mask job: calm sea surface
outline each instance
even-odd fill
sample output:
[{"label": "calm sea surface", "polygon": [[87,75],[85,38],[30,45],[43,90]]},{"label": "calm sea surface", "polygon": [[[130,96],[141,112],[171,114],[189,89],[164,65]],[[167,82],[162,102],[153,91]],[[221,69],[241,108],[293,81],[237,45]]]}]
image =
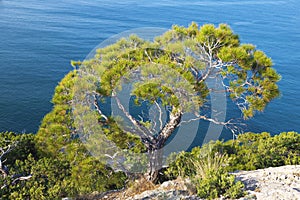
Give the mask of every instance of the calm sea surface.
[{"label": "calm sea surface", "polygon": [[36,132],[44,115],[50,111],[52,106],[50,102],[56,85],[71,69],[70,60],[82,60],[99,43],[111,36],[130,29],[144,27],[155,27],[170,28],[174,23],[186,26],[193,20],[200,24],[207,23],[228,23],[240,37],[242,42],[255,44],[260,49],[266,52],[274,61],[276,70],[283,76],[279,84],[282,92],[281,97],[270,103],[264,112],[247,122],[246,130],[257,132],[267,131],[275,134],[284,131],[294,130],[300,132],[300,16],[299,11],[300,1],[296,0],[218,0],[214,1],[204,0],[150,0],[123,0],[78,0],[74,1],[66,0],[62,1],[54,0],[45,1],[31,0],[0,0],[0,131]]}]

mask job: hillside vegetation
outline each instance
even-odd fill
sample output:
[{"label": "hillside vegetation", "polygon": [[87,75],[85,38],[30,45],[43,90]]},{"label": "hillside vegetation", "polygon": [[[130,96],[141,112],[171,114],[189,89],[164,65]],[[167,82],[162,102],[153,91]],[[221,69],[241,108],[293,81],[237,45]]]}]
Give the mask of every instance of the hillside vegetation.
[{"label": "hillside vegetation", "polygon": [[[0,179],[0,195],[2,199],[60,199],[64,197],[77,197],[88,194],[101,192],[128,187],[134,176],[127,175],[122,172],[116,172],[90,155],[81,142],[76,136],[76,132],[72,128],[71,107],[69,103],[72,97],[72,86],[73,80],[76,76],[76,72],[70,72],[60,83],[57,87],[53,99],[54,106],[52,111],[45,117],[37,134],[19,134],[7,132],[1,133],[0,142],[2,155],[8,148],[12,149],[1,157],[1,167],[8,170],[7,176],[2,172]],[[175,178],[179,176],[191,178],[197,190],[197,194],[202,197],[211,198],[225,194],[229,197],[235,197],[243,195],[242,189],[243,185],[239,182],[235,182],[233,176],[227,173],[236,170],[249,170],[293,164],[300,164],[300,135],[295,132],[286,132],[272,137],[269,133],[247,133],[239,135],[237,139],[224,142],[216,141],[194,149],[190,152],[184,152],[174,155],[176,158],[165,171],[165,180]],[[137,140],[132,137],[124,137],[122,143],[126,140]],[[116,131],[115,138],[122,137],[121,133]],[[22,177],[31,177],[23,180]]]},{"label": "hillside vegetation", "polygon": [[[2,199],[60,199],[64,197],[77,197],[93,193],[98,193],[126,187],[126,183],[136,176],[127,175],[122,172],[115,172],[108,166],[91,156],[77,136],[73,125],[71,107],[70,102],[72,98],[72,88],[77,71],[72,71],[57,85],[52,101],[54,105],[53,110],[45,116],[37,134],[19,134],[7,132],[1,133],[0,146],[4,152],[9,145],[12,150],[1,157],[2,165],[8,169],[9,174],[0,176],[0,195]],[[237,139],[224,142],[218,141],[199,147],[194,148],[191,152],[184,152],[174,155],[176,158],[166,170],[164,180],[173,179],[179,176],[191,178],[196,187],[199,196],[210,198],[226,194],[232,197],[244,195],[242,191],[243,185],[239,182],[235,182],[233,176],[227,173],[236,170],[250,170],[300,163],[300,135],[294,131],[272,136],[268,133],[247,133],[239,135]],[[133,140],[138,142],[136,138],[129,135],[125,136],[113,125],[110,133],[120,145]],[[32,177],[23,180],[19,177]],[[211,165],[215,165],[213,169]]]}]

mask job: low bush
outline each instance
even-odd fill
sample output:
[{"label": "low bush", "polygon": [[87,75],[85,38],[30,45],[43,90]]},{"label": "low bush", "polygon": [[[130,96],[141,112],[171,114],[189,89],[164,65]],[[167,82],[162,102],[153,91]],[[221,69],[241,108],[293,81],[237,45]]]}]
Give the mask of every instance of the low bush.
[{"label": "low bush", "polygon": [[218,152],[214,152],[213,149],[214,145],[211,143],[201,148],[197,147],[193,149],[191,153],[181,153],[178,157],[175,162],[171,164],[166,173],[171,177],[182,176],[189,177],[192,181],[196,187],[197,195],[202,198],[213,199],[222,196],[228,198],[236,198],[244,196],[243,187],[245,186],[240,182],[236,182],[234,176],[229,174],[225,167],[229,164],[229,159],[227,154],[222,154]]},{"label": "low bush", "polygon": [[263,133],[259,134],[251,133],[240,134],[236,140],[230,140],[225,142],[221,141],[212,142],[201,147],[194,147],[191,152],[182,152],[176,155],[172,155],[173,159],[165,173],[171,180],[179,176],[192,178],[193,181],[197,190],[197,194],[202,198],[216,198],[221,196],[231,198],[236,198],[243,195],[243,184],[240,182],[236,182],[234,176],[228,173],[237,170],[253,170],[263,168],[294,164],[300,164],[300,134],[293,132],[285,132],[272,137],[269,133]]}]

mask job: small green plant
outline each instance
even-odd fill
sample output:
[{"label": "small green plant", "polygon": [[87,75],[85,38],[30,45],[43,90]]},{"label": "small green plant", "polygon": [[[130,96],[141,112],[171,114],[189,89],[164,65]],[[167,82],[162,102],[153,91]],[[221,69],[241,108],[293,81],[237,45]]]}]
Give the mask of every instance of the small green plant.
[{"label": "small green plant", "polygon": [[195,175],[192,179],[195,185],[197,191],[197,195],[202,198],[206,198],[213,199],[222,196],[226,198],[238,198],[245,195],[243,191],[244,186],[240,181],[236,182],[235,177],[227,172],[225,168],[229,160],[227,155],[216,152],[217,153],[212,153],[212,149],[209,144],[208,146],[206,146],[200,151],[199,158],[191,161],[195,167]]},{"label": "small green plant", "polygon": [[244,185],[240,181],[236,182],[234,176],[222,171],[217,172],[210,170],[206,172],[206,178],[202,178],[196,179],[196,177],[193,181],[195,185],[197,191],[197,195],[201,198],[203,198],[214,199],[219,197],[222,196],[226,198],[237,198],[241,197],[245,195],[245,192],[243,191]]},{"label": "small green plant", "polygon": [[210,174],[208,172],[212,171],[215,172],[224,171],[223,168],[224,167],[228,164],[228,156],[224,154],[216,153],[213,155],[211,155],[211,152],[208,152],[207,155],[201,155],[200,154],[199,159],[192,161],[196,171],[196,177],[203,179],[208,178],[206,177]]},{"label": "small green plant", "polygon": [[215,143],[211,143],[203,146],[202,148],[198,147],[194,148],[190,153],[185,152],[179,153],[175,161],[171,163],[169,168],[166,172],[168,176],[173,178],[177,176],[189,177],[194,185],[196,189],[197,194],[200,198],[204,198],[213,199],[222,196],[226,198],[238,198],[245,195],[243,190],[244,186],[240,181],[236,182],[234,176],[228,173],[227,166],[230,160],[228,155],[225,153],[220,153],[215,151]]}]

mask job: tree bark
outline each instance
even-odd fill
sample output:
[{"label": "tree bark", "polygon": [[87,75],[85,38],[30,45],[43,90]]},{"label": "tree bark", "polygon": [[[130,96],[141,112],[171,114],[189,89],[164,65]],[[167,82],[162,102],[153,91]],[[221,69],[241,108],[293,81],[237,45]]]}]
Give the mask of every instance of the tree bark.
[{"label": "tree bark", "polygon": [[147,180],[153,182],[153,183],[157,183],[159,180],[159,172],[162,167],[163,155],[163,150],[161,149],[153,149],[148,152],[149,154],[149,165],[148,170],[146,176]]},{"label": "tree bark", "polygon": [[172,112],[170,115],[170,119],[169,121],[160,132],[155,142],[152,146],[148,151],[149,155],[149,167],[147,172],[146,175],[147,180],[153,182],[153,183],[157,183],[159,179],[159,173],[162,168],[163,158],[163,147],[165,144],[167,140],[172,134],[181,122],[182,112],[178,112],[174,114]]}]

